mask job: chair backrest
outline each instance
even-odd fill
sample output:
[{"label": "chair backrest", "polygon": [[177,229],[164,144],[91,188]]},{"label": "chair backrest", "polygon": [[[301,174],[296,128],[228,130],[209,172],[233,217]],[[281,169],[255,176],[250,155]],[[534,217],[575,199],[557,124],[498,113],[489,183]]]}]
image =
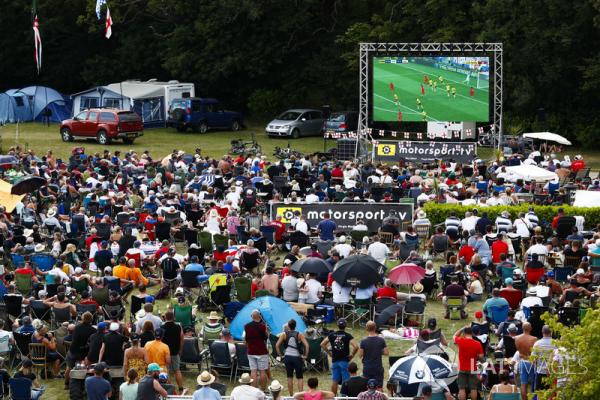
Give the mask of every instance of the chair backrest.
[{"label": "chair backrest", "polygon": [[502,306],[492,306],[488,308],[490,315],[491,320],[497,325],[505,321],[508,315],[509,310],[509,306],[508,305],[504,305]]},{"label": "chair backrest", "polygon": [[71,286],[79,293],[81,293],[86,290],[87,290],[89,283],[87,279],[74,279],[72,278],[71,282]]},{"label": "chair backrest", "polygon": [[267,239],[263,237],[262,237],[257,240],[254,241],[254,245],[256,249],[258,249],[261,254],[263,254],[266,252],[267,248]]},{"label": "chair backrest", "polygon": [[22,308],[23,296],[15,295],[4,295],[3,298],[5,304],[6,312],[10,315],[16,318],[20,316],[22,312]]},{"label": "chair backrest", "polygon": [[311,363],[313,359],[314,360],[316,361],[321,359],[322,357],[322,350],[320,346],[322,340],[320,339],[307,339],[307,340],[309,347],[309,352],[307,356],[307,358]]},{"label": "chair backrest", "polygon": [[12,253],[11,256],[11,260],[12,266],[16,269],[24,266],[25,262],[24,256],[20,254]]},{"label": "chair backrest", "polygon": [[213,240],[215,247],[223,246],[226,249],[228,246],[229,241],[229,237],[221,234],[214,234],[212,240],[213,238]]},{"label": "chair backrest", "polygon": [[509,358],[513,357],[516,351],[515,340],[514,338],[508,335],[504,335],[503,337],[504,349],[504,354],[505,358]]},{"label": "chair backrest", "polygon": [[32,315],[33,318],[36,318],[41,320],[48,321],[50,316],[50,307],[47,305],[42,302],[44,301],[39,300],[35,300],[32,302],[30,302],[30,308]]},{"label": "chair backrest", "polygon": [[104,279],[105,287],[107,287],[109,291],[115,291],[119,292],[121,287],[119,278],[112,276],[105,276]]},{"label": "chair backrest", "polygon": [[500,293],[500,297],[501,297],[507,300],[511,309],[518,309],[520,305],[520,303],[523,298],[523,292],[520,290],[508,291],[510,290],[501,290]]},{"label": "chair backrest", "polygon": [[236,290],[237,296],[238,301],[243,302],[247,302],[251,300],[251,292],[252,280],[249,278],[243,276],[239,276],[234,279],[234,285]]},{"label": "chair backrest", "polygon": [[30,275],[22,274],[17,273],[17,274],[13,275],[15,276],[15,280],[16,288],[21,294],[26,295],[30,293],[32,288],[32,282],[31,277]]},{"label": "chair backrest", "polygon": [[255,292],[255,296],[256,298],[270,295],[270,292],[267,290],[258,290]]},{"label": "chair backrest", "polygon": [[473,321],[471,324],[471,327],[478,326],[480,334],[489,334],[489,324],[488,322],[482,323],[478,323]]},{"label": "chair backrest", "polygon": [[198,363],[201,361],[199,343],[197,337],[185,337],[184,339],[182,352],[181,355],[181,361],[185,363]]},{"label": "chair backrest", "polygon": [[47,350],[46,346],[42,343],[29,343],[29,349],[30,355],[29,357],[34,364],[45,364],[46,360]]},{"label": "chair backrest", "polygon": [[36,254],[32,255],[30,259],[34,267],[42,271],[48,271],[53,268],[54,264],[56,263],[56,259],[52,255],[48,254],[42,254]]},{"label": "chair backrest", "polygon": [[581,257],[577,256],[565,256],[564,261],[563,263],[564,267],[570,267],[574,269],[578,267],[581,261]]},{"label": "chair backrest", "polygon": [[269,225],[267,226],[261,226],[260,229],[261,234],[264,236],[269,244],[274,244],[275,226],[271,226]]},{"label": "chair backrest", "polygon": [[563,267],[554,267],[555,280],[562,283],[567,282],[568,278],[568,276],[572,274],[574,269],[574,268],[567,266]]},{"label": "chair backrest", "polygon": [[448,236],[446,235],[434,235],[433,238],[432,242],[433,246],[433,251],[436,252],[444,252],[448,250],[449,245]]},{"label": "chair backrest", "polygon": [[66,307],[62,308],[52,307],[52,311],[54,318],[55,322],[59,324],[63,322],[70,322],[71,318],[70,307]]},{"label": "chair backrest", "polygon": [[462,297],[452,297],[448,296],[447,299],[447,306],[452,307],[462,307],[463,303],[463,301]]},{"label": "chair backrest", "polygon": [[78,316],[79,316],[86,312],[90,312],[92,315],[96,315],[97,309],[96,305],[92,304],[76,304],[76,308]]},{"label": "chair backrest", "polygon": [[156,239],[160,241],[166,240],[170,240],[171,227],[171,223],[167,222],[160,222],[162,223],[157,223],[155,226],[155,231]]},{"label": "chair backrest", "polygon": [[210,343],[210,352],[213,365],[218,366],[231,366],[232,364],[231,358],[228,345],[226,342],[215,342]]},{"label": "chair backrest", "polygon": [[300,247],[300,248],[304,247],[308,244],[309,240],[309,237],[305,234],[304,233],[299,231],[294,231],[296,232],[292,232],[289,236],[290,245],[292,246],[296,245]]},{"label": "chair backrest", "polygon": [[198,279],[197,281],[197,276],[201,274],[201,272],[200,271],[196,271],[183,270],[181,273],[182,286],[186,288],[195,288],[199,286]]},{"label": "chair backrest", "polygon": [[109,288],[106,286],[102,288],[93,288],[92,291],[92,297],[98,304],[102,306],[108,302],[109,294]]},{"label": "chair backrest", "polygon": [[32,338],[32,334],[30,333],[25,333],[13,332],[13,337],[15,341],[18,350],[22,356],[28,356],[29,354],[29,345],[31,342]]},{"label": "chair backrest", "polygon": [[388,297],[383,297],[378,299],[377,300],[375,306],[375,312],[380,313],[388,307],[392,305],[396,304],[396,299],[395,299]]},{"label": "chair backrest", "polygon": [[379,235],[381,239],[381,242],[389,246],[390,245],[392,245],[394,240],[393,238],[393,234],[389,232],[379,231]]},{"label": "chair backrest", "polygon": [[31,396],[32,380],[25,378],[11,378],[8,382],[10,388],[11,396],[11,400],[31,400]]},{"label": "chair backrest", "polygon": [[175,321],[179,323],[184,327],[193,326],[192,317],[193,317],[192,312],[192,305],[182,306],[178,305],[180,304],[175,304],[174,309]]},{"label": "chair backrest", "polygon": [[426,304],[426,302],[422,299],[418,297],[411,297],[406,303],[405,307],[405,311],[406,313],[417,314],[423,314],[425,310]]},{"label": "chair backrest", "polygon": [[204,231],[200,231],[198,234],[198,241],[201,248],[208,252],[212,252],[213,248],[212,234],[209,232]]},{"label": "chair backrest", "polygon": [[419,224],[415,225],[415,230],[420,240],[421,239],[427,239],[429,236],[429,234],[431,226],[430,224]]},{"label": "chair backrest", "polygon": [[502,281],[503,281],[507,279],[507,278],[511,278],[513,277],[513,273],[515,269],[515,268],[504,266],[501,267]]},{"label": "chair backrest", "polygon": [[563,325],[571,327],[579,322],[579,307],[562,307],[557,310],[558,319]]},{"label": "chair backrest", "polygon": [[237,366],[239,369],[248,370],[250,369],[248,357],[248,353],[247,346],[245,343],[235,343],[236,351],[236,360]]}]

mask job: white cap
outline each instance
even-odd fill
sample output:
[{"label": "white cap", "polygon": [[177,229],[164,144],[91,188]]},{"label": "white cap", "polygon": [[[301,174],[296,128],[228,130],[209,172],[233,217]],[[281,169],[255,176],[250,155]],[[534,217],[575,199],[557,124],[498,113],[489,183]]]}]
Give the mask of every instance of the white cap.
[{"label": "white cap", "polygon": [[577,275],[581,275],[585,274],[585,273],[584,269],[580,268],[577,269],[575,274]]},{"label": "white cap", "polygon": [[109,325],[109,330],[112,331],[118,331],[119,329],[119,323],[115,322],[111,322],[110,327]]},{"label": "white cap", "polygon": [[76,267],[74,272],[76,273],[74,274],[79,274],[83,273],[83,269],[80,267]]},{"label": "white cap", "polygon": [[284,265],[287,265],[292,264],[292,261],[289,259],[285,259],[284,261]]},{"label": "white cap", "polygon": [[520,268],[516,268],[513,272],[513,274],[518,275],[522,275],[523,273],[521,269]]}]

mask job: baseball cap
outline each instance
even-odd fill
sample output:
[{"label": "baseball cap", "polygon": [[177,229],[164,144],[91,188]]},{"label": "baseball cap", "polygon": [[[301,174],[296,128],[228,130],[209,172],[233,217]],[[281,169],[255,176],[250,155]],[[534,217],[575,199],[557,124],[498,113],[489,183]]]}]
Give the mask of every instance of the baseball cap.
[{"label": "baseball cap", "polygon": [[147,371],[150,372],[158,372],[162,371],[161,367],[156,363],[152,363],[148,365]]},{"label": "baseball cap", "polygon": [[107,324],[104,322],[99,322],[97,326],[98,330],[105,330],[107,328]]},{"label": "baseball cap", "polygon": [[110,266],[106,266],[104,269],[104,273],[112,273],[112,268]]},{"label": "baseball cap", "polygon": [[164,330],[161,328],[159,328],[155,330],[155,337],[160,338],[162,338],[164,335]]},{"label": "baseball cap", "polygon": [[162,371],[159,375],[159,380],[168,380],[168,374],[163,372]]},{"label": "baseball cap", "polygon": [[221,332],[222,335],[225,336],[230,336],[231,334],[230,330],[227,328],[223,328]]},{"label": "baseball cap", "polygon": [[554,271],[548,271],[547,273],[547,277],[552,278],[554,277]]},{"label": "baseball cap", "polygon": [[284,261],[284,265],[292,264],[292,261],[289,259],[285,259]]},{"label": "baseball cap", "polygon": [[377,386],[377,381],[374,379],[369,379],[367,383],[367,387],[370,389],[375,389]]},{"label": "baseball cap", "polygon": [[511,323],[508,328],[508,331],[511,332],[516,332],[517,330],[517,328],[515,324],[513,323]]},{"label": "baseball cap", "polygon": [[119,327],[119,324],[116,322],[111,322],[109,328],[110,331],[118,331]]},{"label": "baseball cap", "polygon": [[347,322],[345,318],[339,318],[337,322],[337,326],[340,328],[345,328],[347,326]]}]

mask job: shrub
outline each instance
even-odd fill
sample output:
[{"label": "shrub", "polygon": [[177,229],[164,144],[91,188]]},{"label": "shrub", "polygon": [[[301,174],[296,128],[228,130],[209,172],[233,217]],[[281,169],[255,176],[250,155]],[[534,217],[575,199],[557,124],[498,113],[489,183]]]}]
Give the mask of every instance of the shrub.
[{"label": "shrub", "polygon": [[283,97],[281,92],[277,90],[262,89],[258,89],[251,94],[248,100],[248,108],[253,118],[262,120],[271,119],[281,111],[283,101]]},{"label": "shrub", "polygon": [[[517,218],[520,212],[527,212],[531,204],[523,204],[512,206],[493,206],[487,207],[471,206],[467,206],[448,204],[440,204],[432,202],[427,202],[424,207],[428,218],[434,225],[443,223],[450,213],[454,212],[457,217],[462,218],[467,211],[477,208],[481,217],[482,212],[487,212],[489,217],[492,221],[503,211],[509,211],[513,220]],[[536,214],[540,220],[540,224],[544,221],[551,222],[556,215],[559,208],[563,208],[567,215],[574,215],[583,216],[587,227],[595,227],[600,221],[600,207],[588,208],[582,208],[565,205],[563,206],[539,206],[533,205]]]}]

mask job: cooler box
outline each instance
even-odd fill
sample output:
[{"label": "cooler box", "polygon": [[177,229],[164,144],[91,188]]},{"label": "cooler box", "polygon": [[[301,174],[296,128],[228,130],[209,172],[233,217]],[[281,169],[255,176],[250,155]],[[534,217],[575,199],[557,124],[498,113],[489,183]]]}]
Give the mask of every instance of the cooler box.
[{"label": "cooler box", "polygon": [[319,305],[315,308],[322,311],[322,309],[326,310],[325,321],[325,323],[333,323],[335,319],[334,312],[334,306],[328,305]]}]

